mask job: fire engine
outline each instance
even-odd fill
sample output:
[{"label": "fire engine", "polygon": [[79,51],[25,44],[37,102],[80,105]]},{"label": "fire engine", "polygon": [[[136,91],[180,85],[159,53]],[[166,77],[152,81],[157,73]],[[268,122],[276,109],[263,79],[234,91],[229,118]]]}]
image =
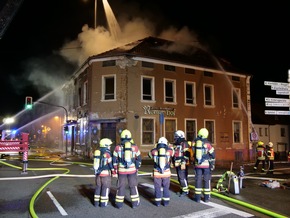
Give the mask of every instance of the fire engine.
[{"label": "fire engine", "polygon": [[5,154],[13,152],[20,152],[22,153],[23,167],[23,173],[26,173],[27,171],[28,159],[29,141],[29,134],[27,133],[21,133],[21,138],[18,140],[14,139],[13,141],[13,138],[9,140],[3,140],[1,137],[0,144],[0,154]]}]

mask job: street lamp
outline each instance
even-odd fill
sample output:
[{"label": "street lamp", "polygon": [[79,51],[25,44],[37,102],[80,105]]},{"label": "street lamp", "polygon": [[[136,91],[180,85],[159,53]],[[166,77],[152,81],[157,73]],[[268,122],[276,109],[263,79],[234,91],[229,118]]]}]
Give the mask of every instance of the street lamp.
[{"label": "street lamp", "polygon": [[7,129],[10,129],[10,124],[14,123],[15,121],[15,119],[13,118],[4,118],[3,121],[3,123],[8,125],[9,128]]}]

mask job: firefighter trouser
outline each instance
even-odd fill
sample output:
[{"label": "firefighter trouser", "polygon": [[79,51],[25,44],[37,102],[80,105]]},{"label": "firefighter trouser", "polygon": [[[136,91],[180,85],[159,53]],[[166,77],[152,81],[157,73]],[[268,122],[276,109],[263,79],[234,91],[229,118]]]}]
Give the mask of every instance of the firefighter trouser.
[{"label": "firefighter trouser", "polygon": [[111,176],[107,176],[103,177],[99,176],[96,176],[95,181],[96,185],[94,197],[94,202],[95,206],[99,206],[104,207],[108,205],[109,197],[109,193],[111,185]]},{"label": "firefighter trouser", "polygon": [[[161,200],[163,200],[163,202],[168,204],[170,200],[170,193],[169,189],[170,185],[170,177],[164,178],[155,178],[154,176],[154,183],[155,195],[155,199],[156,205],[160,205],[161,204]],[[163,191],[162,193],[162,189],[163,187]]]},{"label": "firefighter trouser", "polygon": [[259,164],[262,160],[262,169],[261,169],[263,173],[265,170],[265,160],[263,160],[257,159],[254,167],[254,170],[257,170]]},{"label": "firefighter trouser", "polygon": [[176,167],[176,171],[181,190],[181,193],[185,192],[187,193],[189,192],[188,181],[188,166],[183,170],[182,171],[181,166],[177,166],[179,167]]},{"label": "firefighter trouser", "polygon": [[135,174],[118,174],[118,180],[116,198],[116,206],[118,207],[122,207],[123,205],[125,194],[126,183],[128,180],[128,183],[130,191],[130,195],[133,207],[139,205],[140,201],[137,185],[138,185],[137,174],[137,172],[133,173]]},{"label": "firefighter trouser", "polygon": [[269,172],[273,172],[274,170],[274,160],[269,160]]},{"label": "firefighter trouser", "polygon": [[204,195],[204,199],[205,201],[209,200],[210,196],[211,188],[211,173],[210,168],[196,168],[195,166],[195,199],[196,201],[200,201],[202,192]]}]

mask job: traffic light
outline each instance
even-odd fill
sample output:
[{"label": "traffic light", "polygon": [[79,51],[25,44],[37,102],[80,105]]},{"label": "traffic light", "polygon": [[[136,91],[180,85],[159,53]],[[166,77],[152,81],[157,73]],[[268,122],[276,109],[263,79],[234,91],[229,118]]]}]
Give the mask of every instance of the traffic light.
[{"label": "traffic light", "polygon": [[32,109],[33,105],[33,102],[32,97],[28,96],[27,96],[25,100],[25,109]]},{"label": "traffic light", "polygon": [[65,134],[68,134],[69,133],[69,129],[68,126],[64,126],[64,130]]}]

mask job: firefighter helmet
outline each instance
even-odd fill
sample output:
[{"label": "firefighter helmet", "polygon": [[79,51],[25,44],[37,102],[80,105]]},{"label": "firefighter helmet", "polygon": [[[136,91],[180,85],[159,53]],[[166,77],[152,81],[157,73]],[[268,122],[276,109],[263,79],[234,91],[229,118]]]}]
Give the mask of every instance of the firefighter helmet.
[{"label": "firefighter helmet", "polygon": [[121,136],[120,136],[122,140],[129,140],[130,141],[132,137],[131,132],[128,130],[126,129],[121,132]]},{"label": "firefighter helmet", "polygon": [[270,141],[268,145],[270,146],[268,147],[273,147],[273,143],[271,142]]},{"label": "firefighter helmet", "polygon": [[198,136],[203,138],[207,138],[209,134],[208,130],[205,128],[201,128],[198,132]]},{"label": "firefighter helmet", "polygon": [[104,138],[100,140],[100,146],[101,148],[108,147],[112,144],[112,141],[108,138]]},{"label": "firefighter helmet", "polygon": [[168,144],[168,140],[164,137],[160,137],[158,141],[158,144],[163,144],[167,145]]},{"label": "firefighter helmet", "polygon": [[185,135],[183,131],[179,130],[177,130],[174,134],[174,138],[185,138]]},{"label": "firefighter helmet", "polygon": [[264,142],[262,141],[258,141],[258,145],[261,146],[259,145],[264,145]]}]

